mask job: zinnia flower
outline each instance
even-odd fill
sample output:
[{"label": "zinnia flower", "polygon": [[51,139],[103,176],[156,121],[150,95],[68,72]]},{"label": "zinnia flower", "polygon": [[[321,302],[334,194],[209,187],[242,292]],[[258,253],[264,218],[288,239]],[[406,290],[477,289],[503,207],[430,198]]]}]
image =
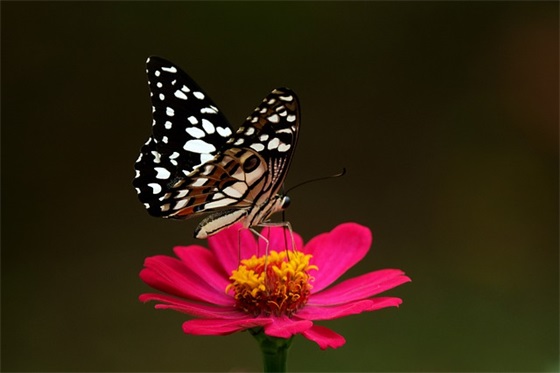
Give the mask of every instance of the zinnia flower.
[{"label": "zinnia flower", "polygon": [[199,245],[174,248],[177,258],[160,255],[147,258],[140,276],[143,281],[164,294],[150,293],[140,295],[140,301],[157,301],[156,309],[171,309],[191,315],[196,318],[183,323],[184,333],[199,335],[225,335],[244,330],[257,328],[270,337],[287,338],[300,334],[318,344],[322,349],[341,347],[345,342],[344,337],[327,328],[313,323],[319,320],[328,320],[398,305],[403,301],[395,297],[373,297],[378,294],[409,281],[402,271],[395,269],[385,269],[371,272],[330,286],[350,268],[362,259],[369,250],[372,240],[370,229],[355,223],[346,223],[338,226],[330,232],[318,235],[304,245],[300,235],[293,233],[295,250],[291,250],[292,240],[289,231],[280,227],[266,228],[260,233],[269,240],[268,254],[265,255],[266,242],[261,238],[257,240],[250,231],[235,226],[224,230],[208,238],[209,250]]}]

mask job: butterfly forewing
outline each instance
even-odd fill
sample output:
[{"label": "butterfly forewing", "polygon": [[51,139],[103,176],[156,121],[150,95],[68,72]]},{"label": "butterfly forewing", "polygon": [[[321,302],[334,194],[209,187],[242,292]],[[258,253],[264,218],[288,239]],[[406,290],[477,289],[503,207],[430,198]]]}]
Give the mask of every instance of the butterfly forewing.
[{"label": "butterfly forewing", "polygon": [[[279,88],[272,91],[253,112],[233,135],[227,121],[208,97],[189,77],[176,66],[165,60],[152,57],[148,62],[148,75],[154,110],[153,135],[144,146],[136,164],[137,176],[134,182],[141,200],[152,215],[177,218],[187,218],[197,214],[222,210],[214,219],[216,231],[223,228],[220,224],[230,224],[247,216],[259,219],[266,214],[261,211],[272,211],[272,197],[276,196],[285,178],[297,140],[299,125],[299,105],[296,95],[288,88]],[[251,221],[248,226],[260,223]],[[206,221],[213,221],[211,216]]]},{"label": "butterfly forewing", "polygon": [[157,57],[150,57],[147,62],[147,72],[152,104],[152,135],[143,147],[135,166],[137,172],[134,184],[141,200],[152,215],[165,216],[168,211],[162,210],[162,200],[170,186],[187,176],[197,167],[213,158],[231,136],[232,130],[226,119],[213,102],[191,78],[179,68],[170,62]]}]

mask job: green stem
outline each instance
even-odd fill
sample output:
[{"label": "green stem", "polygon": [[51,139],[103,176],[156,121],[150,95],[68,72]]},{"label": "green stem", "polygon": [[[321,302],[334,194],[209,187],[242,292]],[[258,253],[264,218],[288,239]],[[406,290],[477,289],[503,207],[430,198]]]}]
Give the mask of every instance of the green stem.
[{"label": "green stem", "polygon": [[251,334],[255,337],[259,344],[262,352],[264,365],[263,372],[267,373],[276,372],[280,373],[282,372],[286,372],[286,366],[288,351],[294,337],[287,339],[268,336],[263,332],[262,328],[250,330]]}]

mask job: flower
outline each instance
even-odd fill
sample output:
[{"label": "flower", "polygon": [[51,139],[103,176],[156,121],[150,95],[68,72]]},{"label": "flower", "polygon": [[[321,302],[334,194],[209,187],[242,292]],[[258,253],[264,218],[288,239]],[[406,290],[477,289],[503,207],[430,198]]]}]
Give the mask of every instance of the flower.
[{"label": "flower", "polygon": [[[259,328],[268,336],[280,338],[289,338],[298,333],[318,344],[322,349],[341,347],[345,342],[344,337],[325,327],[314,324],[315,320],[328,320],[398,305],[403,301],[395,297],[374,297],[374,296],[411,280],[400,270],[393,269],[378,270],[331,285],[350,268],[362,259],[369,250],[372,240],[371,230],[356,223],[345,223],[336,227],[330,232],[318,235],[304,245],[300,236],[294,232],[292,237],[286,228],[280,227],[265,228],[260,234],[268,239],[268,252],[265,256],[266,242],[263,238],[256,239],[250,231],[233,226],[208,238],[209,249],[198,245],[173,248],[178,258],[161,255],[146,258],[140,277],[146,284],[164,293],[143,293],[139,298],[142,302],[157,301],[155,308],[176,310],[196,317],[183,323],[183,332],[195,335],[225,335],[244,330]],[[296,250],[285,250],[293,246]]]}]

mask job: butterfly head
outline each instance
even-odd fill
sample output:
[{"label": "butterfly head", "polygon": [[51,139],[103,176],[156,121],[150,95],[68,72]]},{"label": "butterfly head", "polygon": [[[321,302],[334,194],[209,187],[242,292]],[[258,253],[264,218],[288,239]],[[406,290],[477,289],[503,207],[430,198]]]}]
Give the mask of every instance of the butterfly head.
[{"label": "butterfly head", "polygon": [[283,196],[279,196],[280,198],[280,210],[284,210],[288,208],[290,206],[291,200],[289,196],[285,195]]},{"label": "butterfly head", "polygon": [[266,212],[266,215],[262,216],[262,221],[264,221],[270,217],[274,214],[285,210],[290,206],[291,200],[289,196],[281,194],[277,194],[271,198],[267,204],[269,206]]}]

